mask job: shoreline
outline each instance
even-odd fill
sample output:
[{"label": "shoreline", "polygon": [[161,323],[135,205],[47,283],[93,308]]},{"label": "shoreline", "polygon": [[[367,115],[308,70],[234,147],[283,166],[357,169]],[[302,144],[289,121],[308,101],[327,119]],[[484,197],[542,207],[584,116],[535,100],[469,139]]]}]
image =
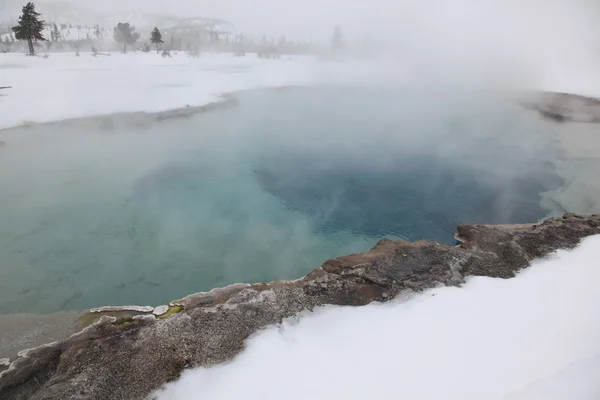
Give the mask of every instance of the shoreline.
[{"label": "shoreline", "polygon": [[162,318],[149,313],[150,308],[128,308],[122,312],[142,312],[135,315],[107,315],[102,313],[116,312],[114,308],[95,310],[100,318],[72,335],[37,347],[19,351],[18,357],[0,371],[0,397],[10,399],[38,397],[70,398],[84,392],[92,397],[115,398],[114,386],[128,393],[132,399],[144,398],[163,384],[178,377],[184,368],[210,366],[226,362],[241,352],[248,337],[266,327],[303,312],[327,305],[359,306],[401,298],[439,286],[462,286],[471,275],[509,279],[538,259],[543,259],[556,250],[574,248],[586,237],[600,234],[600,215],[582,216],[568,214],[560,218],[552,218],[536,224],[504,225],[458,225],[457,236],[463,242],[458,246],[449,246],[427,241],[410,242],[382,240],[369,251],[329,260],[299,280],[252,284],[239,284],[191,295],[171,302],[168,312]]},{"label": "shoreline", "polygon": [[[600,212],[600,183],[594,185],[594,165],[600,165],[600,126],[595,130],[591,128],[595,124],[572,122],[555,124],[558,144],[569,153],[568,157],[555,163],[557,173],[565,179],[565,185],[553,191],[541,194],[541,206],[549,210],[549,217],[570,212],[586,215]],[[65,313],[70,315],[68,322],[73,327],[77,327],[86,326],[104,316],[119,318],[132,318],[145,315],[158,315],[173,312],[178,304],[171,302],[172,304],[133,310],[117,306],[110,310],[102,307],[98,310],[61,311],[49,314],[1,314],[0,318],[7,321],[14,319],[10,330],[13,337],[19,337],[24,344],[22,335],[31,339],[18,349],[10,343],[4,346],[0,340],[0,358],[8,357],[12,359],[18,351],[25,347],[34,347],[48,341],[39,337],[46,337],[51,341],[63,337],[65,332],[63,324],[68,320],[59,315]],[[107,130],[120,126],[143,128],[148,125],[171,119],[186,118],[202,113],[236,106],[238,101],[236,95],[247,91],[258,90],[285,90],[299,87],[306,88],[311,86],[284,86],[275,88],[253,89],[241,90],[221,96],[221,101],[201,106],[181,108],[168,111],[154,113],[138,112],[78,118],[39,124],[53,126],[65,124],[75,124],[95,127],[100,126]],[[36,325],[31,320],[36,320],[43,325],[40,332],[33,331],[27,327]],[[0,130],[0,140],[3,133],[23,126]],[[15,328],[19,321],[23,323],[24,329]],[[575,159],[581,160],[577,165],[572,165]],[[576,207],[567,207],[577,202]],[[8,322],[0,325],[9,326]],[[10,141],[6,145],[10,147]],[[213,289],[219,291],[223,289]]]},{"label": "shoreline", "polygon": [[143,127],[149,124],[172,119],[187,118],[203,113],[235,106],[237,103],[236,92],[214,95],[218,100],[200,105],[174,108],[163,111],[150,112],[142,111],[125,112],[109,114],[102,114],[48,121],[40,122],[30,121],[26,121],[22,124],[3,128],[0,128],[0,139],[4,133],[16,129],[24,129],[36,126],[48,126],[78,124],[91,124],[105,130],[109,130],[113,128],[117,125],[124,125],[127,127]]},{"label": "shoreline", "polygon": [[[234,107],[238,102],[238,95],[248,92],[257,91],[279,91],[327,86],[332,87],[338,86],[343,87],[352,85],[331,83],[329,84],[312,83],[308,84],[277,85],[242,89],[221,93],[211,94],[216,100],[194,105],[187,105],[183,107],[176,107],[158,111],[129,111],[110,113],[102,113],[85,116],[44,121],[33,121],[25,120],[20,124],[0,127],[0,140],[3,133],[16,129],[24,129],[36,126],[47,126],[89,123],[104,129],[109,130],[119,124],[129,127],[139,128],[149,124],[174,119],[187,118],[207,112]],[[7,144],[3,143],[0,147]]]},{"label": "shoreline", "polygon": [[[329,66],[319,64],[312,57],[302,56],[274,61],[260,59],[251,53],[247,57],[237,58],[228,53],[218,54],[207,54],[199,58],[188,58],[184,52],[167,59],[153,54],[138,54],[134,57],[126,54],[116,54],[108,58],[73,57],[73,53],[56,53],[46,59],[7,53],[0,56],[0,69],[5,72],[3,79],[13,88],[2,91],[0,106],[6,116],[0,123],[0,130],[31,124],[48,123],[125,113],[138,114],[169,114],[179,109],[202,107],[218,101],[221,95],[247,89],[322,82],[329,71]],[[35,94],[41,86],[50,98],[41,98]]]},{"label": "shoreline", "polygon": [[[19,124],[0,127],[0,137],[4,132],[16,129],[42,125],[49,126],[75,123],[79,124],[87,121],[100,124],[110,130],[111,120],[116,120],[128,126],[140,127],[150,122],[161,122],[165,120],[191,117],[195,115],[236,105],[238,94],[254,91],[275,91],[299,89],[326,86],[336,87],[355,86],[347,83],[316,83],[300,84],[270,85],[262,87],[255,87],[210,94],[215,100],[193,105],[180,106],[157,111],[149,111],[143,110],[92,114],[84,116],[37,121],[29,120],[24,120]],[[541,90],[529,91],[495,92],[506,96],[522,107],[538,114],[543,118],[551,121],[567,125],[572,124],[594,125],[600,123],[600,99],[569,93],[565,93]],[[579,113],[573,111],[573,107],[584,107]],[[552,101],[558,101],[557,105]]]}]

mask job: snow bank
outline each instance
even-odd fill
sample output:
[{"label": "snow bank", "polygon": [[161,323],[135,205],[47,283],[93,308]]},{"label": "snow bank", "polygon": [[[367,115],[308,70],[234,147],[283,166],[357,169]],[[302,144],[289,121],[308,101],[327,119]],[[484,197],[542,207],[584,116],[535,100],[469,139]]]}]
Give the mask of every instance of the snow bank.
[{"label": "snow bank", "polygon": [[230,364],[185,372],[179,381],[169,384],[159,394],[159,399],[365,399],[512,399],[596,399],[600,397],[600,360],[592,355],[600,354],[600,292],[597,287],[600,276],[600,235],[586,239],[575,251],[561,251],[552,259],[538,262],[513,280],[473,278],[463,288],[443,288],[432,290],[409,301],[355,308],[326,308],[264,331],[250,340],[246,350]]}]

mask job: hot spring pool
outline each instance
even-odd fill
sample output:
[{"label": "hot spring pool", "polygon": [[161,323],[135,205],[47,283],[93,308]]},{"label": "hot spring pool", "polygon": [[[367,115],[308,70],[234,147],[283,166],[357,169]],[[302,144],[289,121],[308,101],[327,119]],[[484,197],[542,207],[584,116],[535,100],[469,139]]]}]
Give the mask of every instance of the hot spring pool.
[{"label": "hot spring pool", "polygon": [[379,239],[431,239],[451,244],[457,223],[517,223],[537,221],[549,214],[540,205],[540,194],[561,185],[551,162],[556,155],[550,135],[551,125],[506,99],[484,94],[447,94],[408,89],[349,88],[329,87],[255,91],[239,93],[237,105],[188,117],[157,122],[151,116],[127,115],[18,128],[0,132],[6,145],[0,148],[0,245],[2,257],[0,272],[0,313],[46,313],[62,310],[79,310],[95,306],[131,304],[158,305],[191,293],[235,283],[297,278],[320,265],[326,259],[371,248]]}]

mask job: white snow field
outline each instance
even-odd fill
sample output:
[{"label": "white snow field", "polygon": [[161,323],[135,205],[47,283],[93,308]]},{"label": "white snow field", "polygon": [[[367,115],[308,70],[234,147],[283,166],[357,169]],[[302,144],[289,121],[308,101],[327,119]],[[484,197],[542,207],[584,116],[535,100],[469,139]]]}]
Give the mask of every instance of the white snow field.
[{"label": "white snow field", "polygon": [[521,71],[518,65],[504,70],[486,69],[468,59],[440,68],[438,64],[431,65],[429,59],[408,63],[400,56],[383,56],[370,60],[348,59],[342,62],[320,60],[313,56],[284,56],[278,60],[261,59],[250,53],[238,59],[229,53],[218,54],[204,53],[198,58],[189,57],[185,52],[173,53],[171,58],[164,58],[154,52],[125,54],[113,52],[108,56],[94,56],[83,51],[79,58],[72,53],[52,53],[45,59],[41,50],[40,56],[32,57],[19,53],[0,53],[0,87],[9,86],[13,88],[0,90],[0,129],[26,124],[127,112],[156,112],[203,105],[218,101],[221,94],[251,89],[302,85],[337,84],[431,85],[452,88],[470,86],[478,90],[482,88],[507,91],[529,89],[552,90],[586,94],[600,93],[600,76],[588,66],[575,69],[559,64],[550,64],[532,74],[526,70]]},{"label": "white snow field", "polygon": [[0,86],[12,86],[12,88],[0,90],[0,129],[34,122],[38,123],[90,116],[127,112],[154,112],[203,105],[220,100],[218,95],[247,89],[328,83],[345,83],[368,82],[374,79],[382,80],[391,75],[397,76],[399,67],[390,68],[390,64],[373,62],[369,63],[353,62],[345,63],[342,68],[338,63],[317,61],[314,57],[283,56],[280,60],[259,59],[254,53],[238,59],[230,54],[203,54],[197,58],[189,57],[184,51],[165,58],[155,52],[122,54],[113,52],[110,56],[93,57],[90,53],[81,53],[80,58],[71,53],[53,53],[48,58],[33,57],[12,53],[0,54]]},{"label": "white snow field", "polygon": [[598,283],[600,276],[600,236],[588,237],[575,251],[560,251],[550,259],[539,261],[512,280],[471,278],[463,288],[442,288],[431,290],[412,299],[362,307],[327,307],[263,331],[249,340],[245,351],[230,363],[207,369],[198,369],[185,372],[179,381],[169,384],[158,395],[160,400],[173,399],[361,399],[527,400],[591,400],[600,398],[600,294]]}]

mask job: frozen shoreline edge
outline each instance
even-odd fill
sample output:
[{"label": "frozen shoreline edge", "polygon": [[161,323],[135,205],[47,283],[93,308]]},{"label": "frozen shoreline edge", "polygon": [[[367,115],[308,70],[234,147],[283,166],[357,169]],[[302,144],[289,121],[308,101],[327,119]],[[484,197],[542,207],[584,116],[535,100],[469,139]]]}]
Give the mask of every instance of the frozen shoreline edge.
[{"label": "frozen shoreline edge", "polygon": [[0,375],[0,397],[9,399],[35,396],[41,398],[82,398],[82,393],[89,397],[116,398],[112,388],[119,387],[133,398],[143,398],[162,384],[176,378],[183,369],[193,366],[208,366],[227,361],[243,350],[246,338],[267,326],[298,314],[327,304],[357,306],[389,300],[439,286],[460,286],[468,276],[486,276],[509,279],[534,260],[548,256],[555,250],[573,248],[585,237],[600,234],[600,215],[582,216],[568,214],[560,218],[552,218],[537,224],[511,225],[458,225],[457,236],[463,242],[458,246],[449,246],[427,241],[410,242],[382,240],[368,252],[331,259],[300,280],[253,284],[239,284],[195,294],[173,301],[164,317],[147,314],[128,316],[103,315],[100,309],[98,320],[70,337],[32,349],[21,351],[18,358]]},{"label": "frozen shoreline edge", "polygon": [[[42,125],[50,126],[54,125],[87,122],[105,124],[109,121],[136,126],[150,122],[160,122],[171,119],[184,118],[211,111],[237,105],[237,95],[252,91],[273,91],[324,86],[322,84],[314,83],[314,84],[270,86],[242,89],[229,92],[211,94],[216,100],[198,104],[165,109],[160,111],[129,111],[105,114],[103,113],[86,116],[43,121],[38,122],[26,120],[20,124],[0,127],[0,136],[3,132],[16,129]],[[516,92],[515,102],[527,109],[539,113],[541,117],[560,123],[588,123],[593,124],[600,123],[600,99],[570,93],[536,90],[537,91]],[[347,84],[327,84],[325,86],[350,86]]]},{"label": "frozen shoreline edge", "polygon": [[[248,91],[282,90],[300,88],[308,88],[320,85],[284,85],[286,86],[249,89],[244,89],[221,95],[219,101],[200,106],[180,108],[153,113],[147,112],[125,112],[116,114],[92,116],[41,123],[32,126],[75,124],[84,129],[88,126],[109,130],[116,126],[142,130],[145,126],[172,119],[189,117],[206,112],[232,107],[237,104],[237,95]],[[596,100],[576,95],[570,95],[562,93],[529,91],[527,92],[519,92],[517,96],[511,96],[515,101],[520,100],[522,106],[530,109],[534,112],[538,112],[544,117],[548,117],[539,108],[551,106],[557,101],[568,102],[573,98],[576,106],[581,101],[589,102],[593,105],[598,106],[600,102]],[[566,209],[552,197],[557,193],[568,190],[568,185],[557,189],[556,191],[543,193],[541,205],[549,211],[547,217],[557,216],[572,211],[585,215],[597,212],[597,208],[588,209],[577,207]],[[140,310],[138,305],[132,308],[122,307],[120,311],[127,310],[131,317],[141,314],[150,314],[161,315],[167,313],[173,304],[159,306],[157,311],[154,307],[144,306],[144,310]],[[96,314],[97,318],[86,318],[84,326],[97,319],[102,315],[118,312],[119,306],[111,307],[102,307],[98,305],[102,312]],[[12,128],[0,129],[0,139],[2,139],[2,132],[28,127],[28,124]],[[564,121],[564,124],[558,124],[566,127],[578,125],[576,122]],[[0,354],[3,357],[13,357],[17,352],[12,350],[9,354]],[[31,345],[36,346],[40,341],[32,341]],[[563,110],[566,108],[557,106],[554,108]],[[594,110],[594,108],[587,106],[586,110]],[[72,312],[74,313],[87,312],[84,310]],[[531,104],[539,104],[537,108],[531,106]],[[14,314],[19,317],[27,314]],[[89,314],[94,314],[96,310],[92,310]],[[555,164],[559,174],[559,167]],[[550,118],[553,122],[556,118]],[[51,313],[43,316],[51,316]],[[81,327],[81,323],[75,325]],[[4,317],[9,318],[10,314]]]}]

